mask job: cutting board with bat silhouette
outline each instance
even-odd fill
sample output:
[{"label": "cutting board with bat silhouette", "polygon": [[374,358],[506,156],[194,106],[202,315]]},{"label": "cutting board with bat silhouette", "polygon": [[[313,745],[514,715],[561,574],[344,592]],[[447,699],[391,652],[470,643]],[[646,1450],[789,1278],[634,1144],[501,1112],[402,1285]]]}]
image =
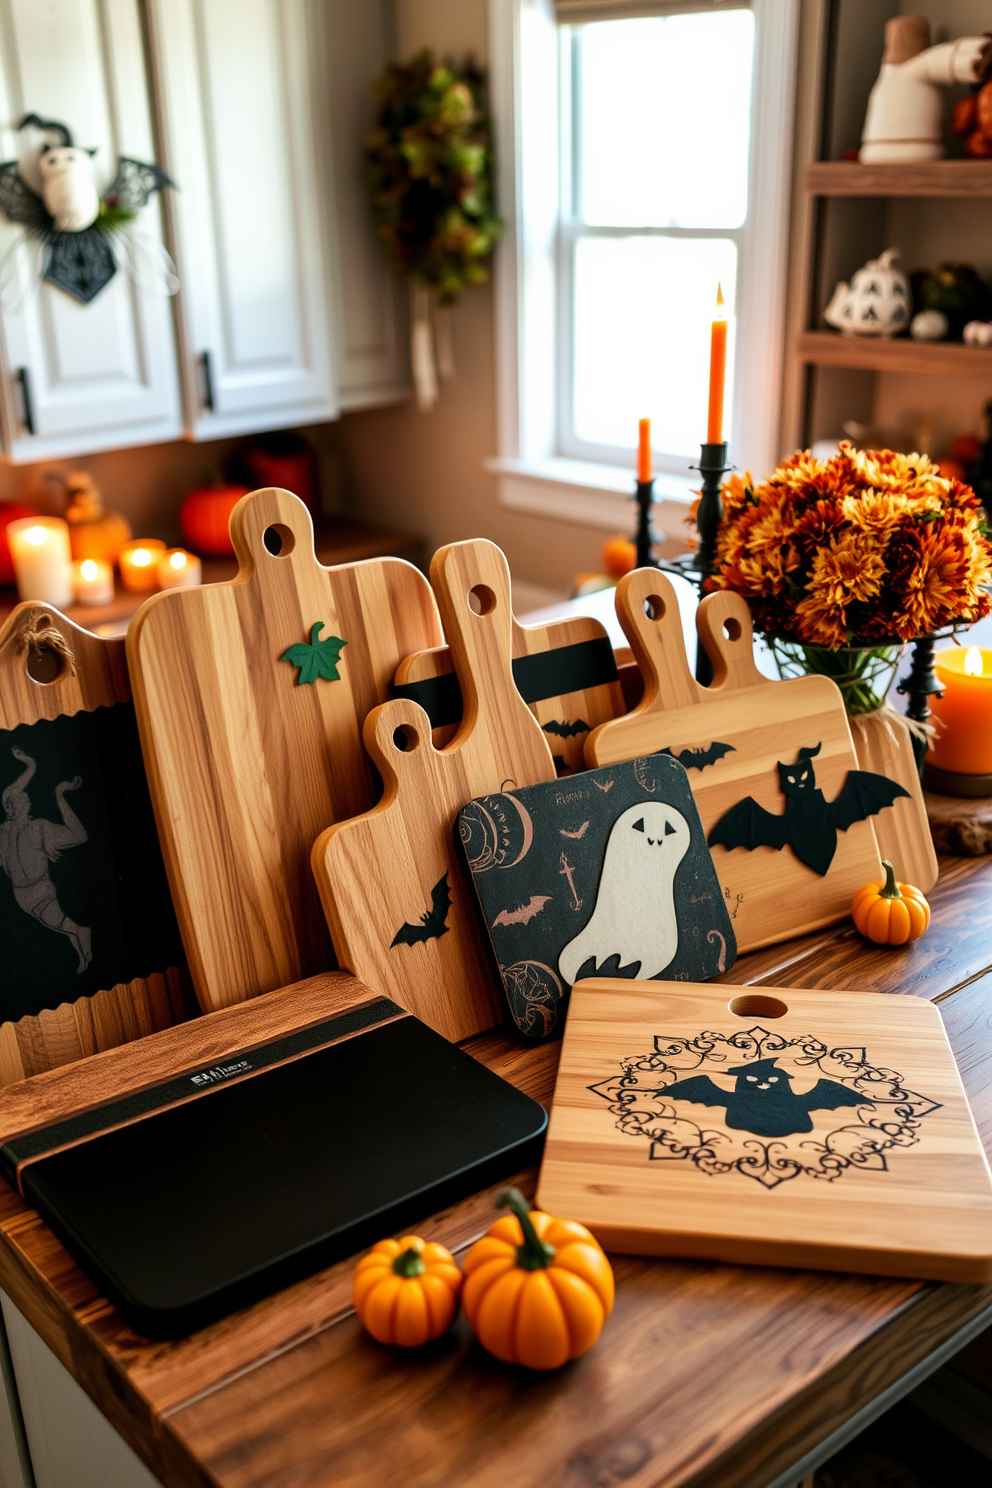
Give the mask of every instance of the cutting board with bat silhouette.
[{"label": "cutting board with bat silhouette", "polygon": [[372,711],[366,722],[363,738],[385,784],[382,799],[365,815],[328,827],[313,845],[312,864],[339,963],[454,1041],[491,1027],[503,1020],[504,1007],[495,966],[453,830],[458,812],[473,796],[556,778],[549,741],[514,686],[511,667],[511,623],[509,573],[503,553],[492,543],[466,542],[440,549],[431,563],[431,577],[464,702],[464,717],[454,739],[440,751],[433,745],[429,716],[411,699],[397,698]]},{"label": "cutting board with bat silhouette", "polygon": [[582,981],[572,992],[538,1193],[538,1207],[586,1223],[607,1250],[964,1282],[992,1281],[992,1178],[938,1010],[920,997],[605,979]]},{"label": "cutting board with bat silhouette", "polygon": [[[624,703],[615,656],[604,626],[593,617],[580,615],[526,627],[512,617],[512,653],[515,685],[548,737],[559,775],[584,769],[583,747],[591,728],[624,712]],[[462,715],[462,700],[451,654],[447,647],[416,653],[402,661],[395,676],[394,695],[409,698],[423,706],[432,721],[434,745],[441,748],[453,738]]]},{"label": "cutting board with bat silhouette", "polygon": [[379,782],[361,742],[366,714],[387,697],[398,661],[412,650],[439,644],[443,636],[431,589],[420,571],[400,559],[384,558],[326,568],[314,557],[312,521],[303,503],[287,491],[265,488],[243,498],[231,516],[231,533],[240,567],[232,582],[158,594],[146,603],[129,629],[127,647],[142,741],[167,869],[197,993],[204,1010],[214,1009],[306,977],[333,965],[332,947],[309,865],[312,842],[327,825],[365,811],[378,796]]},{"label": "cutting board with bat silhouette", "polygon": [[523,1034],[541,1039],[561,1030],[573,982],[592,976],[699,981],[726,971],[736,957],[735,937],[684,767],[668,756],[657,754],[569,778],[479,798],[466,805],[459,815],[459,833],[514,1020]]},{"label": "cutting board with bat silhouette", "polygon": [[771,682],[754,665],[750,613],[743,598],[723,591],[706,597],[696,613],[699,636],[715,667],[712,687],[700,687],[689,670],[674,592],[664,575],[644,568],[626,576],[616,590],[617,613],[646,682],[643,700],[629,715],[603,724],[590,735],[584,752],[589,766],[600,766],[667,749],[686,766],[741,952],[832,924],[848,915],[852,896],[861,885],[882,877],[873,821],[910,795],[903,786],[875,772],[860,770],[841,694],[832,680],[818,675]]},{"label": "cutting board with bat silhouette", "polygon": [[185,1020],[195,1007],[152,814],[131,697],[123,639],[99,639],[41,603],[19,604],[0,631],[0,1086]]}]

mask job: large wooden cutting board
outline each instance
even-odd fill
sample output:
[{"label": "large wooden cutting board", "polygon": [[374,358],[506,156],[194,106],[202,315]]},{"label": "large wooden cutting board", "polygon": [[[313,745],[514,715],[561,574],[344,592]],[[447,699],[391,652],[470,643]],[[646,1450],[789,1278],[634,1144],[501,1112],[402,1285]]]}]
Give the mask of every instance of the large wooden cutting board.
[{"label": "large wooden cutting board", "polygon": [[441,548],[432,561],[431,576],[464,702],[464,716],[454,740],[441,751],[434,747],[427,713],[410,699],[396,699],[372,711],[365,725],[364,740],[386,784],[382,800],[362,817],[329,827],[314,844],[312,863],[340,964],[454,1041],[494,1026],[503,1019],[503,1001],[497,973],[454,831],[458,811],[474,796],[555,779],[555,767],[548,741],[512,681],[509,573],[503,553],[491,543],[469,542]]},{"label": "large wooden cutting board", "polygon": [[[439,644],[444,636],[428,582],[410,563],[388,557],[325,569],[314,556],[312,523],[304,504],[287,491],[266,488],[243,498],[232,515],[231,531],[241,570],[232,582],[157,595],[145,605],[130,628],[127,645],[142,740],[165,858],[197,994],[205,1010],[221,1007],[303,978],[333,965],[332,949],[308,862],[314,838],[330,823],[365,811],[380,787],[362,744],[362,722],[388,695],[396,665],[409,651]],[[284,653],[315,638],[331,643],[324,672],[313,680]]]},{"label": "large wooden cutting board", "polygon": [[[745,600],[726,591],[705,598],[696,615],[700,638],[715,665],[713,686],[702,688],[689,671],[674,590],[663,574],[644,568],[624,577],[617,589],[617,612],[645,680],[644,698],[631,714],[599,726],[588,738],[585,754],[590,768],[669,749],[686,766],[707,838],[729,810],[749,797],[768,812],[781,815],[787,807],[778,764],[805,776],[805,789],[820,791],[828,804],[835,801],[858,762],[840,690],[827,678],[815,676],[772,682],[758,671],[753,661],[751,617]],[[800,861],[793,847],[710,845],[741,953],[845,918],[857,887],[882,877],[871,818],[829,835],[836,848],[825,875]],[[816,751],[805,762],[800,751]]]},{"label": "large wooden cutting board", "polygon": [[569,1216],[589,1226],[608,1250],[971,1282],[992,1280],[992,1179],[936,1005],[909,996],[590,979],[573,988],[538,1195],[540,1208]]},{"label": "large wooden cutting board", "polygon": [[196,1010],[159,853],[137,741],[123,639],[100,639],[41,603],[18,605],[0,631],[0,942],[4,951],[0,980],[0,1086],[113,1047],[187,1019]]},{"label": "large wooden cutting board", "polygon": [[[579,615],[526,627],[511,617],[514,682],[548,737],[559,775],[584,769],[583,747],[591,728],[624,712],[623,695],[613,650],[604,626],[592,616]],[[433,723],[433,743],[440,749],[453,738],[462,715],[462,700],[450,650],[443,647],[417,653],[402,661],[395,676],[395,695],[409,698],[423,706]]]}]

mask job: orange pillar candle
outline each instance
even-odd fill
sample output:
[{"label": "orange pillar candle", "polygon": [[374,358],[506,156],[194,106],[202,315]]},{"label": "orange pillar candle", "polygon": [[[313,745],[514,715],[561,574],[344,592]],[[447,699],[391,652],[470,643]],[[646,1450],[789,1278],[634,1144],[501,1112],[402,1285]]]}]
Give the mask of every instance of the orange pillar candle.
[{"label": "orange pillar candle", "polygon": [[165,543],[157,539],[143,539],[125,544],[119,555],[121,578],[126,590],[137,593],[153,592],[158,586],[157,565],[165,550]]},{"label": "orange pillar candle", "polygon": [[723,441],[723,421],[728,325],[722,286],[718,284],[717,299],[717,315],[711,325],[711,339],[707,433],[707,443],[718,444]]},{"label": "orange pillar candle", "polygon": [[638,434],[637,480],[640,485],[652,481],[652,460],[650,424],[650,418],[641,418],[638,425]]},{"label": "orange pillar candle", "polygon": [[927,763],[937,769],[967,775],[992,775],[992,651],[972,646],[967,648],[951,648],[936,652],[934,668],[943,695],[932,699],[931,710],[937,731],[934,747],[927,753]]}]

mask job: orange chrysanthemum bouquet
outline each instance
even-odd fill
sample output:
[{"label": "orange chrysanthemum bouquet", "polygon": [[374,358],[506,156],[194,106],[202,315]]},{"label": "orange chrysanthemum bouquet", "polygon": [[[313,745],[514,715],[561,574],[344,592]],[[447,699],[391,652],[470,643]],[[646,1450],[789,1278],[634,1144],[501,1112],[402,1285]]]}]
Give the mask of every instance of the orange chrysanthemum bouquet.
[{"label": "orange chrysanthemum bouquet", "polygon": [[724,517],[718,533],[714,571],[705,589],[730,589],[745,597],[785,676],[813,672],[828,674],[840,685],[850,714],[864,713],[881,706],[904,642],[979,620],[991,611],[992,543],[978,498],[968,485],[943,477],[927,457],[882,451],[860,452],[843,443],[837,455],[823,462],[802,451],[783,462],[767,481],[755,486],[749,477],[731,476],[723,488]]}]

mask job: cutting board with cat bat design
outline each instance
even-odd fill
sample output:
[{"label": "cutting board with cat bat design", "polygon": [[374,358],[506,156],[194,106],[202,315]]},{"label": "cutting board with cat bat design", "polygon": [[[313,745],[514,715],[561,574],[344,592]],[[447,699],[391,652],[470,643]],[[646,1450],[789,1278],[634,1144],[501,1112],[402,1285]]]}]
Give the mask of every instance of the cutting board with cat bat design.
[{"label": "cutting board with cat bat design", "polygon": [[[579,615],[528,627],[511,618],[514,683],[547,736],[559,775],[584,769],[583,747],[591,728],[624,712],[623,695],[612,645],[602,624],[593,617]],[[441,749],[454,735],[462,715],[462,700],[449,648],[443,647],[414,654],[399,663],[393,693],[420,703],[432,720],[434,744]]]},{"label": "cutting board with cat bat design", "polygon": [[303,503],[286,490],[262,489],[242,498],[231,516],[231,535],[241,567],[232,582],[163,593],[148,600],[129,628],[127,648],[142,742],[163,850],[197,995],[208,1011],[306,977],[333,965],[333,952],[310,868],[312,841],[328,824],[364,812],[378,796],[379,782],[361,742],[367,712],[386,699],[398,661],[412,650],[439,644],[444,639],[430,585],[413,565],[390,557],[325,568],[314,557],[312,520]]},{"label": "cutting board with cat bat design", "polygon": [[699,981],[725,972],[736,957],[735,937],[684,768],[669,756],[659,754],[561,780],[476,799],[459,813],[459,833],[515,1023],[524,1035],[540,1039],[561,1030],[573,982],[592,976]]},{"label": "cutting board with cat bat design", "polygon": [[911,996],[591,978],[573,989],[537,1195],[540,1209],[569,1215],[589,1227],[607,1250],[964,1282],[992,1281],[992,1178],[937,1006]]},{"label": "cutting board with cat bat design", "polygon": [[453,1041],[497,1025],[504,1015],[498,977],[453,830],[458,811],[474,796],[556,778],[549,741],[512,682],[509,572],[502,552],[492,543],[466,542],[440,549],[431,563],[431,577],[464,702],[464,716],[454,739],[442,750],[433,746],[429,716],[411,699],[397,698],[375,709],[366,720],[363,738],[385,784],[382,799],[366,814],[328,827],[313,845],[312,864],[340,966],[350,970]]},{"label": "cutting board with cat bat design", "polygon": [[591,768],[667,749],[686,767],[741,952],[810,931],[846,917],[856,889],[882,876],[872,820],[909,793],[902,786],[877,773],[860,771],[841,694],[834,681],[818,675],[771,682],[754,666],[750,612],[743,598],[725,591],[706,597],[697,610],[697,632],[715,667],[712,687],[700,687],[689,670],[674,592],[664,575],[646,568],[626,575],[617,588],[617,612],[645,681],[644,698],[632,712],[591,732],[584,754]]}]

